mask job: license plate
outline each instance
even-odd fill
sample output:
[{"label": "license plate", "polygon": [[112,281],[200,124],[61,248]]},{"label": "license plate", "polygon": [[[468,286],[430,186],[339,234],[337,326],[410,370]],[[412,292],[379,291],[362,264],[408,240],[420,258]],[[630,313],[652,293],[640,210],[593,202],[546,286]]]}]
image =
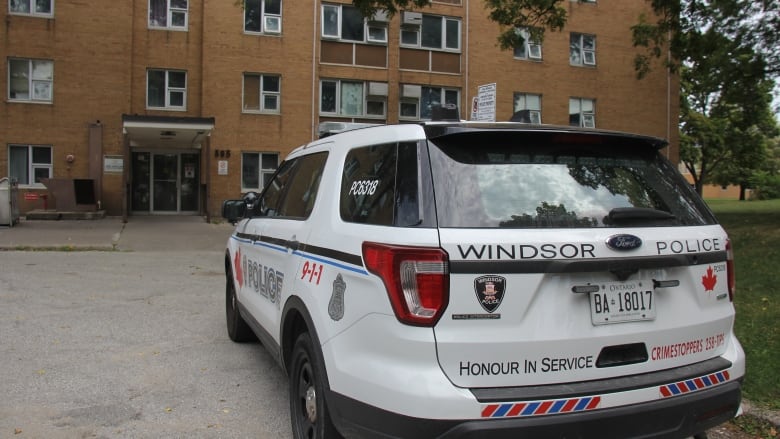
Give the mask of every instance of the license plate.
[{"label": "license plate", "polygon": [[656,307],[654,301],[653,281],[626,281],[599,284],[600,291],[590,293],[591,316],[593,325],[599,325],[637,321],[654,320],[656,316]]}]

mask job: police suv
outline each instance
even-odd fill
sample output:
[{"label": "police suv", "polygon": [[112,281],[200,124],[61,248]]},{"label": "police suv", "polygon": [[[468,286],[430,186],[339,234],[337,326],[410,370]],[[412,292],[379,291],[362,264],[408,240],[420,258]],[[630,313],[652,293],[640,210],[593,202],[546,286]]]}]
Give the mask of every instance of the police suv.
[{"label": "police suv", "polygon": [[259,339],[288,373],[290,408],[294,438],[681,438],[697,435],[735,416],[739,412],[746,357],[734,333],[734,267],[728,237],[709,209],[659,151],[666,143],[657,138],[606,131],[509,123],[432,122],[415,124],[364,127],[325,137],[292,151],[262,192],[223,203],[223,216],[236,224],[225,254],[227,327],[232,341]]}]

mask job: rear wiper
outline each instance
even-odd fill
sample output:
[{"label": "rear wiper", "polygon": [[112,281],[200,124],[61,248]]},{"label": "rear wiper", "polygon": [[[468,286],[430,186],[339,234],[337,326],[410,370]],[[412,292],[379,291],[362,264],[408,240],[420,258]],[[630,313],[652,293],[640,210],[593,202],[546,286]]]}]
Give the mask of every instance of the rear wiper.
[{"label": "rear wiper", "polygon": [[623,207],[619,208],[615,208],[610,211],[604,222],[608,224],[612,224],[622,222],[640,222],[644,220],[659,221],[673,220],[677,219],[674,215],[668,212],[651,208],[629,207]]}]

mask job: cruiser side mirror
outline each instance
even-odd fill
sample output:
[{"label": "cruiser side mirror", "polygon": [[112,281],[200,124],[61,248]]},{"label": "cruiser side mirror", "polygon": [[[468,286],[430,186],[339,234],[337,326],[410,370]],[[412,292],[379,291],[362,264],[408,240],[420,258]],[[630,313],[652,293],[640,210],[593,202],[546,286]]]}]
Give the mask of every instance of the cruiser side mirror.
[{"label": "cruiser side mirror", "polygon": [[222,207],[222,217],[232,224],[235,225],[240,219],[244,218],[247,211],[247,207],[246,202],[242,199],[237,200],[224,200]]}]

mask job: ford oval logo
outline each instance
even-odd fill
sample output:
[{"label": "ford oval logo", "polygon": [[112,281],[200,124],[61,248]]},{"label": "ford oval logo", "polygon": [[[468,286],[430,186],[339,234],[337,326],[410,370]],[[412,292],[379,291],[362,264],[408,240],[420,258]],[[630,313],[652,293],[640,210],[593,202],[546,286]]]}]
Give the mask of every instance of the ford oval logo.
[{"label": "ford oval logo", "polygon": [[606,242],[608,247],[614,250],[620,251],[624,251],[633,250],[639,248],[642,244],[642,240],[638,237],[633,235],[627,234],[620,234],[618,235],[614,235],[608,238]]}]

